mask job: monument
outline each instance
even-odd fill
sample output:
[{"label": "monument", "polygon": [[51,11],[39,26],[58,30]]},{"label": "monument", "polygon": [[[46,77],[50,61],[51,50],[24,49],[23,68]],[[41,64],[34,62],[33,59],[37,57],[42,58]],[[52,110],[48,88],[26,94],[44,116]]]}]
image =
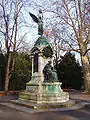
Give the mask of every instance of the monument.
[{"label": "monument", "polygon": [[32,63],[32,75],[31,79],[26,85],[26,90],[20,93],[19,95],[19,99],[23,101],[27,101],[31,103],[40,104],[57,104],[61,103],[66,102],[69,100],[69,94],[67,92],[63,92],[63,90],[61,88],[62,83],[60,81],[59,83],[58,77],[56,71],[53,66],[53,52],[52,45],[48,42],[50,41],[46,39],[43,34],[43,17],[42,10],[39,10],[39,14],[38,18],[34,15],[30,13],[29,13],[32,18],[38,25],[38,33],[39,37],[35,43],[33,48],[31,49]]}]

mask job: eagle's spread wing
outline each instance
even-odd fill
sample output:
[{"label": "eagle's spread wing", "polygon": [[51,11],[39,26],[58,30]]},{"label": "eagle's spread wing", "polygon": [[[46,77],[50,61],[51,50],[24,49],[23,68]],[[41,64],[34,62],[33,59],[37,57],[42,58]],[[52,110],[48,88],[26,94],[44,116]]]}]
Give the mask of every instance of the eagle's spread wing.
[{"label": "eagle's spread wing", "polygon": [[29,12],[30,15],[34,21],[34,22],[38,23],[39,21],[39,19],[33,14]]}]

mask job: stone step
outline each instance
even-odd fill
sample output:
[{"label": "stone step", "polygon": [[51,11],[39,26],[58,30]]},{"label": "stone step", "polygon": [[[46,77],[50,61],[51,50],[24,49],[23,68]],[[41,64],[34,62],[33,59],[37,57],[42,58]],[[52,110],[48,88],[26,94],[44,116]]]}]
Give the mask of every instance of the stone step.
[{"label": "stone step", "polygon": [[57,106],[53,105],[54,106],[49,105],[48,107],[44,105],[44,108],[42,104],[42,107],[35,108],[37,107],[35,106],[40,106],[34,103],[30,103],[19,100],[12,100],[8,102],[2,102],[0,103],[1,105],[5,105],[6,106],[20,111],[23,112],[33,113],[38,112],[53,111],[65,111],[77,109],[84,107],[84,104],[82,103],[76,102],[78,101],[73,101],[69,100],[67,104],[67,106],[64,105],[66,104],[59,106],[61,105],[55,105]]},{"label": "stone step", "polygon": [[67,108],[72,106],[76,104],[77,102],[78,101],[69,100],[66,102],[55,104],[50,104],[52,103],[46,104],[42,103],[44,104],[39,104],[31,102],[21,100],[17,99],[19,100],[10,100],[11,103],[22,106],[33,109],[42,109],[55,108],[66,108],[67,106]]},{"label": "stone step", "polygon": [[13,103],[9,102],[4,102],[0,103],[0,104],[8,107],[11,108],[21,111],[31,113],[33,113],[37,111],[35,110],[25,106]]}]

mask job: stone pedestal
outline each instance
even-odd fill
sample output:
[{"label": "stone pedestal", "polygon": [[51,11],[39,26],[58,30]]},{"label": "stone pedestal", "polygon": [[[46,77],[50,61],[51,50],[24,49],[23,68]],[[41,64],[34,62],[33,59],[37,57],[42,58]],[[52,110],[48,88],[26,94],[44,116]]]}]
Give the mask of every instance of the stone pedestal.
[{"label": "stone pedestal", "polygon": [[25,91],[20,93],[19,98],[21,100],[32,102],[37,103],[43,104],[44,103],[54,103],[52,104],[57,103],[61,103],[65,102],[69,100],[69,94],[67,92],[63,92],[62,88],[61,90],[61,84],[63,83],[58,82],[48,83],[44,82],[46,83],[40,83],[38,80],[37,84],[35,81],[35,83],[31,81],[31,82],[28,83]]}]

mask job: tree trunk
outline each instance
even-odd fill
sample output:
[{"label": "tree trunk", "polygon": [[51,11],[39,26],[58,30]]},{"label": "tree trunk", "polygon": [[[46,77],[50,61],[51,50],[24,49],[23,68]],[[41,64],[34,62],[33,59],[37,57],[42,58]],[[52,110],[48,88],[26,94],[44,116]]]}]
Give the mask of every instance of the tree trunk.
[{"label": "tree trunk", "polygon": [[84,78],[84,83],[85,91],[90,92],[90,68],[88,59],[87,55],[82,55],[84,56],[81,56],[82,65]]},{"label": "tree trunk", "polygon": [[10,60],[10,52],[7,59],[7,62],[6,70],[5,83],[5,89],[4,89],[6,93],[8,91],[9,81],[9,74],[10,62],[11,58]]}]

